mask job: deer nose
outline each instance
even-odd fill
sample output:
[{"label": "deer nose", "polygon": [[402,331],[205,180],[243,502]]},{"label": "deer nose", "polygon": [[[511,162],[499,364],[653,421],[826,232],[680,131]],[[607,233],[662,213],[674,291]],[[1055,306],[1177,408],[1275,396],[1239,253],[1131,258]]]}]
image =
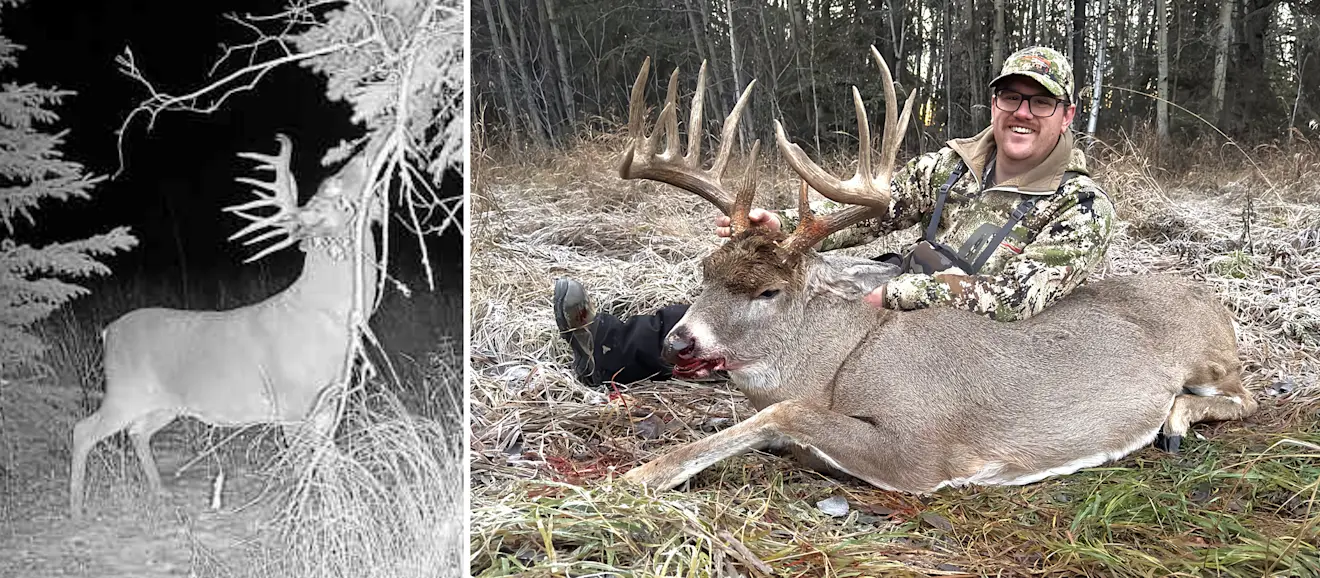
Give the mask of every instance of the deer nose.
[{"label": "deer nose", "polygon": [[663,360],[672,365],[679,362],[691,360],[695,351],[695,341],[687,328],[681,325],[674,328],[665,338],[662,353]]}]

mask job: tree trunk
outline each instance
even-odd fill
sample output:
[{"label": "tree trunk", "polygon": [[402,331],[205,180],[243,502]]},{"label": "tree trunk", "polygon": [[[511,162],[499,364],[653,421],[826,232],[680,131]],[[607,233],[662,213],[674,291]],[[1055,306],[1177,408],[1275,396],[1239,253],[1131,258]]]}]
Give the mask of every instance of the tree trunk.
[{"label": "tree trunk", "polygon": [[[1140,42],[1131,42],[1132,49],[1129,53],[1128,64],[1129,76],[1127,88],[1134,90],[1145,87],[1148,82],[1148,76],[1144,73],[1137,75],[1137,54],[1150,55],[1150,38],[1159,34],[1149,34],[1149,19],[1151,10],[1144,0],[1138,0],[1139,11],[1135,37],[1140,38]],[[1134,134],[1138,119],[1136,102],[1138,95],[1127,92],[1125,112],[1129,121],[1129,132]],[[1143,101],[1142,114],[1141,116],[1148,119],[1149,104]]]},{"label": "tree trunk", "polygon": [[947,117],[946,128],[946,138],[953,138],[952,135],[956,133],[958,126],[956,120],[957,116],[954,109],[955,105],[952,88],[953,84],[953,60],[954,56],[952,24],[949,4],[949,0],[944,0],[943,7],[943,21],[944,35],[948,40],[944,45],[945,58],[943,60],[945,72],[942,84],[945,88],[945,109]]},{"label": "tree trunk", "polygon": [[[807,120],[810,126],[817,127],[819,122],[819,113],[815,106],[815,93],[814,78],[811,78],[811,97],[809,102],[808,95],[808,87],[803,83],[804,72],[810,69],[803,66],[801,56],[804,43],[809,45],[809,39],[806,33],[806,27],[803,22],[802,10],[797,0],[786,0],[790,19],[790,41],[793,54],[795,69],[794,77],[796,82],[800,106],[804,109],[809,109],[811,113]],[[812,129],[817,131],[818,140],[818,129]]]},{"label": "tree trunk", "polygon": [[543,0],[548,16],[553,44],[559,69],[560,89],[561,94],[570,126],[575,125],[577,118],[574,94],[569,78],[571,71],[568,65],[564,44],[560,30],[559,21],[555,7],[555,0]]},{"label": "tree trunk", "polygon": [[504,53],[501,39],[489,0],[483,0],[483,4],[486,14],[500,79],[500,85],[504,103],[504,108],[515,148],[522,149],[520,124],[507,71],[507,58]]},{"label": "tree trunk", "polygon": [[716,102],[724,106],[728,106],[730,111],[738,96],[733,96],[726,104],[725,87],[718,62],[718,54],[715,48],[714,42],[710,33],[711,27],[708,15],[712,12],[707,0],[702,0],[699,12],[702,22],[702,28],[706,42],[707,53],[711,61],[707,69],[711,73],[714,82],[713,86],[718,97]]},{"label": "tree trunk", "polygon": [[524,36],[527,40],[529,53],[529,63],[543,62],[545,78],[553,94],[546,94],[545,82],[534,84],[539,103],[543,104],[547,130],[556,142],[563,138],[572,131],[572,124],[567,113],[567,106],[560,92],[561,81],[555,61],[549,15],[544,1],[528,0],[527,2],[537,15],[537,27],[526,32]]},{"label": "tree trunk", "polygon": [[[1135,52],[1137,48],[1130,40],[1129,35],[1130,0],[1119,0],[1115,9],[1115,32],[1114,39],[1116,48],[1115,61],[1122,56],[1121,51],[1126,47],[1129,53]],[[1127,109],[1122,104],[1126,102],[1125,94],[1120,91],[1113,94],[1110,108],[1112,112],[1117,114],[1118,118],[1124,118]],[[1114,67],[1114,71],[1109,80],[1110,84],[1116,86],[1127,86],[1129,78],[1133,72],[1130,68],[1124,72],[1120,67]]]},{"label": "tree trunk", "polygon": [[1104,74],[1108,33],[1108,9],[1109,0],[1101,0],[1101,6],[1098,20],[1100,24],[1097,29],[1097,41],[1096,45],[1097,53],[1094,73],[1090,115],[1087,129],[1087,133],[1091,135],[1095,134],[1102,102],[1102,83]]},{"label": "tree trunk", "polygon": [[891,66],[894,81],[901,85],[904,68],[903,64],[904,46],[907,32],[905,3],[901,1],[896,4],[893,0],[886,0],[889,16],[889,28],[892,51],[892,57],[889,62]]},{"label": "tree trunk", "polygon": [[[1226,132],[1245,135],[1245,131],[1261,128],[1257,119],[1284,112],[1281,101],[1272,92],[1266,70],[1273,57],[1270,55],[1268,38],[1271,28],[1274,0],[1244,0],[1243,5],[1244,16],[1238,19],[1238,32],[1232,45],[1237,48],[1237,58],[1232,62],[1235,90],[1225,94],[1225,111],[1220,115]],[[1306,46],[1304,39],[1299,45]]]},{"label": "tree trunk", "polygon": [[1219,29],[1216,37],[1215,62],[1212,90],[1211,107],[1209,117],[1214,124],[1221,124],[1222,120],[1221,116],[1224,104],[1229,43],[1232,37],[1232,21],[1233,9],[1236,3],[1232,0],[1220,0]]},{"label": "tree trunk", "polygon": [[[782,118],[779,102],[778,73],[779,65],[775,56],[775,44],[772,40],[769,33],[770,28],[766,20],[764,3],[757,2],[757,14],[760,24],[764,48],[764,61],[757,62],[768,72],[757,76],[765,78],[769,88],[764,94],[768,95],[770,119]],[[752,125],[752,129],[755,134],[757,127],[769,127],[773,124],[767,118],[767,122],[758,122]],[[766,107],[757,107],[764,111]]]},{"label": "tree trunk", "polygon": [[[734,100],[729,108],[730,112],[743,91],[744,86],[741,80],[740,69],[740,55],[735,35],[735,24],[733,16],[733,0],[725,0],[726,16],[728,27],[728,37],[731,59],[731,68],[734,87],[733,96]],[[741,122],[739,126],[740,145],[744,151],[750,138],[749,129],[749,123]]]},{"label": "tree trunk", "polygon": [[[924,14],[925,6],[919,3],[916,10],[911,12],[912,16],[911,28],[915,34],[916,53],[914,58],[915,74],[913,85],[919,91],[915,103],[921,103],[930,101],[930,93],[927,89],[927,83],[934,74],[931,70],[924,68],[926,39],[925,28],[922,24],[927,21]],[[924,136],[930,119],[921,106],[917,104],[913,113],[915,119],[913,124],[919,136]],[[908,149],[922,150],[924,146],[924,138],[920,138],[914,142],[908,139]]]},{"label": "tree trunk", "polygon": [[1039,14],[1039,2],[1035,0],[1028,1],[1029,7],[1029,12],[1027,24],[1028,36],[1026,44],[1032,45],[1037,44],[1045,45],[1044,39],[1042,38]]},{"label": "tree trunk", "polygon": [[[1086,70],[1085,47],[1086,15],[1086,0],[1074,0],[1073,5],[1071,40],[1072,47],[1070,56],[1072,60],[1075,86],[1085,86],[1082,75]],[[1077,95],[1069,95],[1070,99]]]},{"label": "tree trunk", "polygon": [[990,64],[990,70],[997,71],[1002,67],[1005,56],[1004,52],[1005,36],[1005,10],[1003,0],[994,0],[994,28],[992,46],[992,54]]},{"label": "tree trunk", "polygon": [[982,91],[977,81],[980,62],[976,48],[978,44],[977,23],[975,16],[975,2],[971,0],[963,0],[963,22],[964,26],[963,47],[965,52],[967,99],[966,103],[968,108],[969,132],[976,132],[982,124],[979,120],[978,107],[984,100],[981,96]]},{"label": "tree trunk", "polygon": [[1167,143],[1169,139],[1168,99],[1169,95],[1168,26],[1166,8],[1166,0],[1156,0],[1158,71],[1157,89],[1159,98],[1156,103],[1157,131],[1157,137],[1161,144]]},{"label": "tree trunk", "polygon": [[522,45],[516,24],[513,20],[507,8],[507,0],[498,0],[501,18],[510,43],[516,69],[521,82],[524,104],[529,120],[529,132],[538,146],[547,146],[546,133],[540,113],[533,100],[534,93],[530,81],[531,73],[526,64],[522,49]]}]

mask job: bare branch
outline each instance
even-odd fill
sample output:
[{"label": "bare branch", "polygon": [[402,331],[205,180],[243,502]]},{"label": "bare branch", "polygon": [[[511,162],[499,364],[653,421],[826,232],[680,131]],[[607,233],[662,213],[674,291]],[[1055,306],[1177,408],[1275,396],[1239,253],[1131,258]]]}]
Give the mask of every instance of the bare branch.
[{"label": "bare branch", "polygon": [[[150,98],[141,103],[130,112],[116,132],[119,167],[111,178],[115,178],[124,171],[123,140],[129,126],[140,113],[149,115],[148,130],[152,128],[159,114],[169,110],[176,110],[207,114],[217,111],[232,95],[252,90],[265,75],[277,67],[344,50],[358,49],[374,42],[375,38],[366,38],[353,43],[333,45],[307,52],[292,54],[243,67],[201,88],[186,94],[176,96],[157,91],[152,83],[148,81],[137,66],[130,49],[126,48],[124,54],[115,59],[123,73],[144,85],[151,94]],[[220,93],[210,103],[203,105],[198,103],[202,98],[214,95]]]}]

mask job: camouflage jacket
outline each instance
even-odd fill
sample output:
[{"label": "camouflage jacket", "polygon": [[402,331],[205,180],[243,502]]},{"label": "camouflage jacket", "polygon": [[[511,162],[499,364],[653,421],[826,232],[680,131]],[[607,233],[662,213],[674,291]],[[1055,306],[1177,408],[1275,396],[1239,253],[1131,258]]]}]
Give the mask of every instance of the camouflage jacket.
[{"label": "camouflage jacket", "polygon": [[[1041,166],[1013,180],[983,187],[994,152],[993,136],[989,128],[975,137],[950,141],[946,148],[914,158],[892,176],[893,212],[885,218],[867,220],[829,236],[817,248],[823,251],[867,243],[882,236],[921,223],[924,231],[932,215],[938,191],[962,158],[968,168],[950,190],[935,240],[958,249],[985,223],[1000,228],[1027,194],[1038,197],[1037,202],[993,253],[978,274],[972,275],[955,267],[932,275],[904,273],[891,280],[884,291],[886,308],[908,310],[943,305],[966,309],[1003,321],[1019,320],[1036,314],[1079,286],[1102,260],[1110,242],[1115,218],[1111,200],[1089,176],[1084,153],[1073,148],[1072,133],[1065,134]],[[784,231],[791,231],[799,223],[796,210],[781,213]],[[837,202],[812,202],[813,211],[820,215],[842,208]],[[1078,174],[1060,188],[1060,179],[1067,170]]]}]

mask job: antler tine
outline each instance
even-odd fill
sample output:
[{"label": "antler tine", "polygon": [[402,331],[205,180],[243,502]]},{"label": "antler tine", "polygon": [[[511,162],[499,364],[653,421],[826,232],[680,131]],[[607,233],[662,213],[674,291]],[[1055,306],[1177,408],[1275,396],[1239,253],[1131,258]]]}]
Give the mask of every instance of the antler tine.
[{"label": "antler tine", "polygon": [[704,100],[706,81],[707,62],[703,60],[698,77],[698,82],[689,113],[688,132],[688,144],[685,159],[688,166],[695,167],[699,165],[701,156],[703,128]]},{"label": "antler tine", "polygon": [[673,157],[681,154],[677,147],[679,147],[677,99],[678,71],[677,66],[671,73],[668,85],[665,104],[657,129],[663,128],[666,138],[666,147],[663,154],[667,157]]},{"label": "antler tine", "polygon": [[240,176],[237,181],[270,191],[274,194],[275,198],[292,206],[297,207],[297,189],[296,182],[289,168],[292,152],[292,144],[290,139],[282,133],[277,133],[276,139],[280,146],[279,152],[275,155],[252,152],[238,152],[237,156],[259,162],[257,170],[272,170],[276,173],[274,182],[266,182]]},{"label": "antler tine", "polygon": [[253,238],[243,242],[243,246],[250,246],[278,236],[286,234],[285,230],[278,228],[272,228],[264,233]]},{"label": "antler tine", "polygon": [[[269,227],[275,228],[247,241],[243,245],[252,245],[290,232],[280,223],[297,211],[297,185],[289,166],[292,154],[292,142],[285,134],[277,134],[276,139],[279,144],[279,152],[274,155],[252,152],[238,152],[239,157],[259,162],[257,170],[269,170],[275,173],[273,182],[261,181],[247,177],[238,177],[235,181],[251,186],[258,199],[237,205],[227,206],[224,210],[252,222],[228,238],[232,241]],[[272,245],[245,261],[250,263],[297,241],[291,236]],[[276,213],[263,217],[246,212],[263,207],[276,207]]]},{"label": "antler tine", "polygon": [[754,198],[758,180],[757,161],[759,153],[760,142],[758,138],[753,144],[748,162],[738,189],[730,217],[731,235],[736,235],[750,228],[750,212]]},{"label": "antler tine", "polygon": [[[792,236],[780,244],[788,250],[801,251],[813,246],[828,235],[865,219],[883,215],[891,210],[890,182],[898,150],[910,116],[915,97],[915,89],[909,97],[900,118],[897,113],[897,103],[891,74],[887,65],[876,49],[871,47],[872,55],[880,66],[886,99],[886,118],[882,141],[880,165],[878,173],[872,163],[869,123],[860,92],[853,86],[854,103],[858,121],[859,156],[857,169],[852,178],[846,181],[841,180],[814,163],[798,145],[790,142],[780,122],[775,120],[776,142],[786,160],[804,181],[800,199],[802,220]],[[855,206],[832,213],[822,219],[811,214],[805,197],[808,184],[830,200]]]},{"label": "antler tine", "polygon": [[817,217],[811,210],[808,198],[808,183],[804,180],[801,185],[799,195],[799,209],[800,221],[796,229],[780,244],[785,254],[801,253],[812,247],[833,233],[868,218],[874,218],[879,210],[871,207],[856,205],[831,213],[824,217]]},{"label": "antler tine", "polygon": [[781,243],[782,251],[787,255],[792,255],[804,252],[826,237],[831,232],[826,229],[826,221],[816,217],[810,208],[808,197],[808,183],[804,180],[800,186],[798,203],[800,219],[798,226],[790,236]]},{"label": "antler tine", "polygon": [[265,256],[283,249],[297,242],[297,238],[290,236],[270,246],[245,260],[244,263],[251,263],[257,261]]},{"label": "antler tine", "polygon": [[[643,125],[645,83],[648,76],[650,61],[649,56],[644,62],[631,90],[629,110],[629,143],[617,169],[622,179],[645,179],[669,184],[696,194],[710,202],[726,215],[734,215],[735,196],[721,183],[731,150],[731,140],[739,118],[748,101],[753,84],[749,84],[733,111],[726,120],[720,150],[711,169],[701,170],[700,139],[705,69],[703,65],[689,119],[688,151],[685,155],[678,150],[677,103],[677,69],[671,76],[665,103],[652,134],[646,136]],[[666,134],[666,147],[664,151],[656,151],[662,131]]]},{"label": "antler tine", "polygon": [[[630,98],[629,120],[628,131],[629,139],[635,143],[642,137],[644,108],[643,99],[646,79],[649,73],[650,57],[645,58],[631,91]],[[625,156],[630,156],[632,149],[630,145],[628,152]]]},{"label": "antler tine", "polygon": [[881,69],[886,106],[886,124],[882,140],[881,157],[883,165],[882,174],[890,177],[897,156],[897,152],[910,119],[911,111],[916,95],[916,89],[911,91],[905,103],[901,116],[896,124],[891,121],[897,113],[897,103],[891,71],[877,49],[872,44],[870,53]]},{"label": "antler tine", "polygon": [[712,167],[711,172],[718,176],[722,177],[727,165],[739,121],[742,113],[750,99],[751,92],[756,83],[756,79],[752,79],[744,90],[734,108],[726,118],[721,135],[720,150]]}]

